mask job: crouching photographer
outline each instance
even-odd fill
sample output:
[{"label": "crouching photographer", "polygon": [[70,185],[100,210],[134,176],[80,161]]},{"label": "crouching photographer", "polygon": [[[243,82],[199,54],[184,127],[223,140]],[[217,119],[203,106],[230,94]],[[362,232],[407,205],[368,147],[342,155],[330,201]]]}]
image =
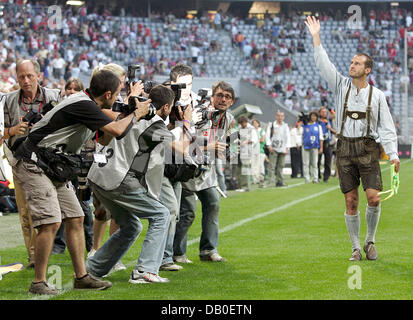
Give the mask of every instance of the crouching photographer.
[{"label": "crouching photographer", "polygon": [[[34,225],[38,231],[35,247],[35,278],[32,283],[29,292],[37,294],[57,294],[56,289],[46,282],[47,265],[52,248],[54,238],[62,220],[65,219],[67,245],[71,256],[75,272],[74,289],[105,289],[111,286],[110,282],[97,279],[87,273],[84,261],[84,253],[85,243],[83,229],[83,213],[73,187],[70,181],[79,174],[81,161],[78,154],[86,142],[92,138],[98,130],[99,142],[104,145],[109,144],[113,137],[119,138],[125,135],[135,122],[147,114],[150,101],[143,103],[138,103],[138,107],[133,113],[119,121],[114,121],[102,112],[101,108],[111,107],[120,91],[120,79],[110,71],[101,70],[92,77],[90,83],[90,88],[83,92],[72,95],[58,104],[34,125],[26,140],[18,147],[14,154],[18,162],[15,169],[15,179],[21,185]],[[95,157],[95,161],[103,162],[102,157]]]},{"label": "crouching photographer", "polygon": [[159,277],[158,272],[162,261],[170,218],[170,212],[159,200],[164,172],[165,160],[165,147],[170,146],[182,154],[187,146],[181,141],[175,141],[166,126],[165,121],[173,106],[174,94],[172,90],[162,85],[158,85],[151,90],[149,97],[157,111],[151,119],[138,121],[122,140],[113,140],[103,151],[108,163],[93,164],[88,177],[93,192],[102,203],[111,213],[116,222],[120,227],[87,262],[87,268],[90,273],[100,277],[107,274],[116,263],[128,250],[138,237],[143,228],[140,219],[148,219],[149,223],[146,235],[138,261],[130,276],[129,282],[133,284],[156,282],[166,282],[170,280]]},{"label": "crouching photographer", "polygon": [[197,141],[193,142],[190,147],[200,146],[204,162],[201,166],[201,172],[194,178],[186,182],[182,182],[182,191],[180,211],[180,219],[176,227],[174,243],[174,261],[180,263],[192,263],[186,256],[187,244],[187,233],[195,218],[196,204],[195,193],[202,204],[202,230],[199,256],[202,261],[209,261],[222,262],[227,260],[220,256],[217,249],[218,242],[219,220],[219,204],[220,198],[217,189],[217,180],[215,168],[213,162],[218,153],[225,153],[226,149],[226,137],[229,135],[234,117],[227,110],[234,102],[234,91],[231,85],[223,81],[215,84],[212,89],[211,107],[217,111],[218,116],[196,125],[197,133]]}]

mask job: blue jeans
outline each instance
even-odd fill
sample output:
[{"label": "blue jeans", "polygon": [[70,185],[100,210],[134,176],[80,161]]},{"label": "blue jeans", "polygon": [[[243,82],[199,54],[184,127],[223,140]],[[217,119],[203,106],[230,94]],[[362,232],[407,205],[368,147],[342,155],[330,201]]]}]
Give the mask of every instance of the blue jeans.
[{"label": "blue jeans", "polygon": [[86,263],[87,270],[96,276],[100,277],[107,274],[112,268],[117,263],[133,244],[141,232],[143,228],[139,218],[148,219],[149,223],[147,233],[143,243],[141,252],[135,268],[137,270],[157,274],[161,265],[170,218],[170,213],[168,209],[158,201],[148,196],[143,188],[139,188],[134,191],[124,191],[120,190],[106,191],[92,184],[92,191],[102,203],[104,207],[110,211],[115,221],[120,227]]},{"label": "blue jeans", "polygon": [[[214,187],[195,192],[202,204],[202,230],[199,249],[200,251],[200,256],[210,255],[213,253],[217,252],[219,225],[219,204],[220,198],[216,188]],[[176,226],[176,229],[174,241],[174,256],[186,255],[187,245],[187,233],[195,218],[196,204],[195,193],[184,189],[182,191],[180,214],[180,219]]]},{"label": "blue jeans", "polygon": [[160,198],[161,203],[165,205],[169,209],[170,213],[170,221],[166,243],[163,258],[162,265],[166,264],[173,263],[173,245],[176,228],[177,221],[179,220],[179,207],[181,199],[182,186],[180,182],[171,183],[167,177],[163,177]]}]

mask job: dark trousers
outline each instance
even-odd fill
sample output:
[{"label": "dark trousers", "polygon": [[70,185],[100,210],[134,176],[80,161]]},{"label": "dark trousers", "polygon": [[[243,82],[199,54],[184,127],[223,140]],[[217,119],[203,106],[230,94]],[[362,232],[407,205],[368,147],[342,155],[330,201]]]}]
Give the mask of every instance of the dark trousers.
[{"label": "dark trousers", "polygon": [[331,174],[331,167],[332,153],[332,149],[328,141],[323,141],[323,153],[319,155],[318,160],[318,176],[320,181],[321,179],[321,173],[320,168],[321,158],[323,154],[324,156],[324,166],[323,181],[328,181],[329,178]]},{"label": "dark trousers", "polygon": [[301,148],[293,147],[291,149],[290,147],[291,167],[292,171],[291,176],[291,178],[297,178],[298,173],[299,174],[302,176],[303,176],[302,165],[302,159]]}]

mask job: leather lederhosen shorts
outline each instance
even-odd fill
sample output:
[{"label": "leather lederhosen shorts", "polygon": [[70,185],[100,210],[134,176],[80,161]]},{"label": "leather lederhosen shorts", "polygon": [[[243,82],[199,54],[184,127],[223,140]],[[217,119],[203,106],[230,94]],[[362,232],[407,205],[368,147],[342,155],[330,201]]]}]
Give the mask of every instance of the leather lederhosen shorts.
[{"label": "leather lederhosen shorts", "polygon": [[382,179],[379,161],[380,157],[380,150],[375,140],[367,137],[355,138],[340,137],[337,143],[337,154],[336,166],[338,171],[340,186],[342,193],[346,193],[359,187],[361,179],[364,191],[369,188],[375,189],[381,191],[383,187],[382,184]]}]

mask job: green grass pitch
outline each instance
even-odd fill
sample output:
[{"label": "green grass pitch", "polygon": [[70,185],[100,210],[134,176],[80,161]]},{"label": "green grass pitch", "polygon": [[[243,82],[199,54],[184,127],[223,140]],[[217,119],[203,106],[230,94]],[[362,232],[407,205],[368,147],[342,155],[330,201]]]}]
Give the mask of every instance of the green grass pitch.
[{"label": "green grass pitch", "polygon": [[[276,188],[256,189],[248,193],[231,193],[229,198],[221,200],[219,250],[220,254],[228,259],[227,263],[199,262],[198,253],[201,211],[198,205],[197,217],[189,232],[189,245],[187,255],[194,263],[177,272],[160,272],[161,276],[170,278],[171,282],[164,284],[133,285],[128,283],[130,273],[137,259],[145,233],[143,233],[122,260],[128,270],[114,273],[106,278],[113,283],[113,287],[102,292],[72,290],[73,270],[69,253],[51,256],[49,266],[56,265],[61,269],[63,292],[59,295],[45,299],[81,300],[234,300],[355,299],[413,299],[413,261],[412,252],[413,232],[412,205],[413,185],[413,162],[405,159],[401,165],[399,194],[382,203],[382,211],[376,239],[379,257],[377,261],[366,261],[350,262],[351,246],[344,219],[344,198],[339,189],[337,179],[333,178],[326,184],[304,184],[302,179],[287,180],[289,188]],[[29,269],[5,275],[0,283],[0,299],[14,300],[39,299],[27,293],[35,271]],[[1,263],[26,262],[26,251],[22,242],[0,251]],[[363,243],[366,232],[365,211],[366,202],[364,193],[360,187],[360,199],[361,223],[360,238]],[[385,191],[390,187],[389,165],[382,166]],[[13,229],[18,221],[17,215],[11,220],[1,216],[0,223],[10,223]],[[0,241],[11,241],[6,234],[0,235]],[[357,266],[355,274],[351,266]]]}]

